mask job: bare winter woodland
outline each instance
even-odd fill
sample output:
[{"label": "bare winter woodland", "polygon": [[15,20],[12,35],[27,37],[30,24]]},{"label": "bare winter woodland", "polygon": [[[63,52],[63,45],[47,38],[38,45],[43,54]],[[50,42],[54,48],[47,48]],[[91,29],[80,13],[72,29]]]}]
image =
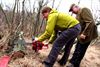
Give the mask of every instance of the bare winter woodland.
[{"label": "bare winter woodland", "polygon": [[[22,2],[18,2],[21,0],[15,0],[15,4],[14,2],[13,8],[10,7],[6,5],[7,10],[3,9],[3,5],[5,4],[1,3],[0,4],[0,57],[6,54],[5,51],[6,50],[8,45],[12,45],[14,40],[16,40],[16,39],[18,35],[17,33],[21,32],[22,30],[24,33],[24,35],[23,35],[26,42],[31,42],[31,39],[32,35],[37,36],[44,32],[46,24],[46,21],[42,18],[40,12],[42,11],[40,11],[42,7],[47,5],[51,0],[39,0],[37,1],[38,3],[38,7],[34,7],[34,6],[36,2],[36,1],[34,1],[33,6],[29,6],[29,7],[27,10],[25,2],[27,1],[30,5],[31,4],[30,0],[23,0]],[[34,51],[32,50],[30,45],[26,45],[27,49],[25,52],[26,52],[25,56],[22,58],[13,59],[9,62],[8,67],[43,67],[42,63],[40,62],[45,59],[50,51],[51,47],[52,49],[52,44],[50,44],[49,47],[49,49],[44,49],[39,52],[39,54],[34,53]],[[100,67],[100,36],[95,40],[93,41],[89,47],[85,56],[81,64],[81,67]],[[100,9],[95,9],[96,14],[92,14],[94,15],[94,19],[98,27],[100,23]],[[52,6],[51,4],[52,8],[57,4],[55,4],[55,0],[52,0]],[[60,67],[58,63],[57,63],[53,66],[56,67]],[[56,10],[60,5],[61,0],[58,4]],[[71,53],[71,57],[70,55],[71,58],[74,48],[74,46]],[[81,0],[80,0],[76,3],[80,4]],[[59,59],[59,58],[63,55],[59,55],[58,61]],[[91,7],[92,5],[92,0],[91,1]],[[30,7],[34,8],[32,9],[32,11]],[[100,3],[100,0],[97,1]],[[22,4],[22,7],[19,5]],[[92,8],[91,9],[92,11]]]}]

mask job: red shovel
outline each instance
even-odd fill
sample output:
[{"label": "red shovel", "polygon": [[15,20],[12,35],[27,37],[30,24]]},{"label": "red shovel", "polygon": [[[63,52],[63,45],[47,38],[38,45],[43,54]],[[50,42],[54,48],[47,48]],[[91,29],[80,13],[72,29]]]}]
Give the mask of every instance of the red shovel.
[{"label": "red shovel", "polygon": [[8,65],[9,60],[10,62],[10,56],[4,55],[6,56],[2,56],[0,59],[0,67],[7,67]]}]

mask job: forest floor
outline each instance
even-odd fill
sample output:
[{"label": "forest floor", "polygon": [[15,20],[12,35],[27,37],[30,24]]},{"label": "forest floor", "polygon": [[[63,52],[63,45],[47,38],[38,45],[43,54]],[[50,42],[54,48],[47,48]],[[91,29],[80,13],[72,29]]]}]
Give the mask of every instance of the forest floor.
[{"label": "forest floor", "polygon": [[[48,55],[52,47],[52,44],[49,44],[49,48],[47,49],[43,49],[38,52],[40,53],[36,53],[32,50],[30,45],[27,45],[26,56],[25,54],[24,58],[18,58],[15,60],[10,60],[9,65],[8,63],[8,67],[44,67],[42,63],[40,62],[47,58]],[[90,45],[88,48],[84,58],[83,59],[81,63],[81,67],[100,67],[100,43],[95,44],[97,45]],[[54,63],[54,67],[63,67],[61,66],[56,62],[63,56],[61,55],[59,55],[55,64]],[[68,59],[70,59],[72,55],[75,48],[75,44],[72,49],[70,54],[70,58]],[[1,53],[0,56],[2,56]],[[67,66],[62,66],[65,67]]]}]

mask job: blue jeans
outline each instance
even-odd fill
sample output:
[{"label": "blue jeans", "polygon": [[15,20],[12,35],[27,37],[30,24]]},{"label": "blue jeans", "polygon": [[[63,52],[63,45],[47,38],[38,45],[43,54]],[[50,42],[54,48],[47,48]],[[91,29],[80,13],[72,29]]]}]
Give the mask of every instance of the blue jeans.
[{"label": "blue jeans", "polygon": [[[53,46],[47,58],[44,62],[47,66],[48,64],[48,67],[52,67],[54,64],[57,58],[60,51],[63,47],[63,46],[72,45],[75,39],[79,34],[81,30],[80,24],[78,24],[73,27],[63,31],[62,32],[58,38],[57,37],[53,44]],[[65,50],[65,52],[66,52],[66,51]]]}]

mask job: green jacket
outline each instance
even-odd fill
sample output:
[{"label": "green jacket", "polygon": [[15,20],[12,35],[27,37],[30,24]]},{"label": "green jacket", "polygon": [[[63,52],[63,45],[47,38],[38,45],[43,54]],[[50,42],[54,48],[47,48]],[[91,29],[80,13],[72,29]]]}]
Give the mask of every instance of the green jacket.
[{"label": "green jacket", "polygon": [[[64,13],[61,13],[53,9],[51,10],[51,12],[49,13],[48,20],[47,20],[47,26],[46,26],[46,29],[45,32],[38,39],[39,41],[44,41],[45,39],[49,39],[50,38],[51,41],[54,41],[55,38],[56,38],[56,34],[58,30],[63,31],[67,29],[70,28],[78,24],[80,22],[77,20],[75,18],[69,15]],[[52,37],[51,36],[52,36]],[[50,37],[51,37],[51,38]]]},{"label": "green jacket", "polygon": [[77,15],[77,18],[79,21],[82,29],[80,34],[82,34],[86,35],[86,39],[80,39],[80,37],[78,37],[78,39],[81,43],[85,43],[90,41],[94,39],[98,36],[97,27],[95,24],[91,11],[87,8],[84,8],[80,9],[80,10]]}]

